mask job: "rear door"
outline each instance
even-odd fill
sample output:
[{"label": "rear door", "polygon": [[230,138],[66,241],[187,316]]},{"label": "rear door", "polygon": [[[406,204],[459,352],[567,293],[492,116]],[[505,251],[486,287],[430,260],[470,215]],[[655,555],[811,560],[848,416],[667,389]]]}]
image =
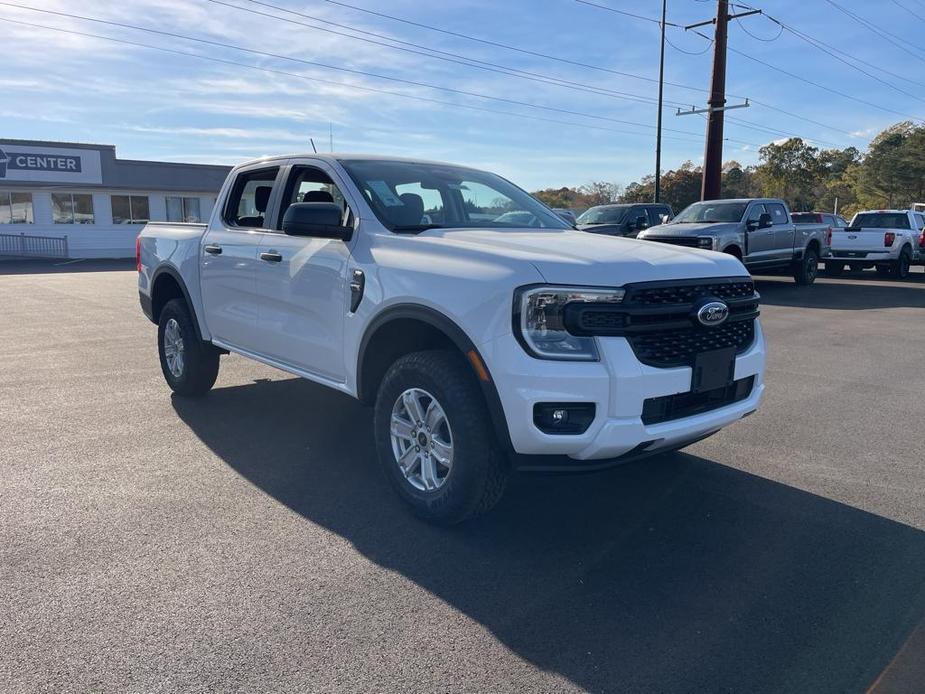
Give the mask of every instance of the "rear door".
[{"label": "rear door", "polygon": [[770,255],[774,260],[785,261],[793,258],[795,242],[795,226],[790,219],[786,208],[782,204],[772,202],[765,205],[772,218],[773,228],[773,251]]},{"label": "rear door", "polygon": [[342,192],[347,189],[335,171],[325,162],[314,160],[309,163],[295,163],[288,168],[270,228],[261,230],[256,275],[258,302],[257,353],[267,358],[337,383],[346,381],[346,359],[343,348],[344,321],[350,304],[347,272],[351,243],[336,239],[286,235],[282,231],[282,218],[289,205],[296,202],[335,202],[344,209],[343,223],[350,225],[354,219],[351,207],[356,208],[356,204],[347,200]]},{"label": "rear door", "polygon": [[213,215],[211,223],[203,238],[201,250],[201,284],[205,321],[213,338],[227,346],[248,350],[252,349],[257,327],[257,311],[256,278],[257,248],[261,228],[266,224],[265,215],[271,201],[280,167],[253,166],[240,171],[232,183],[224,206]]}]

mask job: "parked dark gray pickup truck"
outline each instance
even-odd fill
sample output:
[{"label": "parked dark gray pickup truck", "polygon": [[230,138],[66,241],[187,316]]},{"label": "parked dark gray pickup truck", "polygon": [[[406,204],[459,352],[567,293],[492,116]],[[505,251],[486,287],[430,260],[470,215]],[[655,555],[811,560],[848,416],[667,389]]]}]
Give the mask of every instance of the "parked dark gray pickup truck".
[{"label": "parked dark gray pickup truck", "polygon": [[637,239],[724,252],[738,257],[751,272],[784,269],[791,271],[797,284],[808,285],[815,281],[820,260],[830,255],[831,227],[825,224],[793,224],[787,204],[779,199],[737,199],[699,202],[689,206],[669,223],[640,232]]}]

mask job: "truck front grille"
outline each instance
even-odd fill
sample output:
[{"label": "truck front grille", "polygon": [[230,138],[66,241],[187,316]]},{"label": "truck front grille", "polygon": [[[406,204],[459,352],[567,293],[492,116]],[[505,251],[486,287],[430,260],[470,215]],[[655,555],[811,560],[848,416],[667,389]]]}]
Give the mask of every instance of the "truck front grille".
[{"label": "truck front grille", "polygon": [[[573,304],[566,307],[565,316],[566,327],[572,334],[591,336],[620,336],[626,338],[640,363],[660,368],[692,366],[698,353],[735,347],[737,355],[745,352],[754,342],[759,297],[750,278],[737,277],[668,282],[652,282],[627,285],[624,302],[620,304]],[[697,307],[712,299],[721,299],[730,309],[727,320],[718,326],[704,326],[696,318]]]},{"label": "truck front grille", "polygon": [[700,248],[699,243],[699,237],[671,236],[655,236],[647,235],[643,240],[694,248]]}]

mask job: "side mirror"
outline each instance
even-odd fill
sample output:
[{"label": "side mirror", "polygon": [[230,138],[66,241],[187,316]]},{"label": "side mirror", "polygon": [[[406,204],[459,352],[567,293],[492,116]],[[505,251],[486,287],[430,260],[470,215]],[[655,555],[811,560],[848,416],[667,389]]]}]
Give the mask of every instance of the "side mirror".
[{"label": "side mirror", "polygon": [[329,202],[312,202],[308,203],[293,203],[287,209],[283,218],[282,229],[285,234],[292,236],[301,236],[336,239],[347,241],[351,238],[353,228],[340,225],[343,211],[339,205]]},{"label": "side mirror", "polygon": [[758,222],[758,228],[761,229],[768,228],[773,226],[773,220],[772,216],[768,213],[764,213],[760,215]]}]

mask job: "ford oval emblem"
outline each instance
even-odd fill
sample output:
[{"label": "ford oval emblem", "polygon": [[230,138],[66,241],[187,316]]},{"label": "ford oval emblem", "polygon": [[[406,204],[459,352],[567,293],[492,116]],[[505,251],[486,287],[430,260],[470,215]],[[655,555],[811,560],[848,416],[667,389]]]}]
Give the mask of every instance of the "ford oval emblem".
[{"label": "ford oval emblem", "polygon": [[697,319],[703,326],[712,327],[718,326],[725,322],[729,314],[728,306],[724,302],[718,301],[711,301],[701,306],[696,314]]}]

